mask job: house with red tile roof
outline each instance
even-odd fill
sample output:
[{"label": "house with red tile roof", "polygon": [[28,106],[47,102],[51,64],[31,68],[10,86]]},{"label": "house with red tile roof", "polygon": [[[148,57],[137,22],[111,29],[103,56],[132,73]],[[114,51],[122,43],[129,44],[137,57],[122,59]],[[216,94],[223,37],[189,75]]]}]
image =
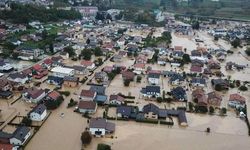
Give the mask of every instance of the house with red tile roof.
[{"label": "house with red tile roof", "polygon": [[50,68],[52,66],[53,62],[50,58],[48,58],[44,60],[43,64],[48,68]]},{"label": "house with red tile roof", "polygon": [[54,101],[58,99],[61,95],[60,93],[56,91],[53,91],[48,94],[46,99],[49,100],[53,100]]},{"label": "house with red tile roof", "polygon": [[135,76],[135,73],[127,70],[122,72],[122,76],[123,80],[128,80],[133,81]]},{"label": "house with red tile roof", "polygon": [[237,108],[244,108],[246,104],[246,98],[236,93],[234,94],[232,94],[230,95],[228,104],[230,107]]},{"label": "house with red tile roof", "polygon": [[190,71],[192,73],[201,73],[202,71],[202,67],[198,66],[191,66]]},{"label": "house with red tile roof", "polygon": [[37,103],[41,101],[46,95],[44,90],[35,88],[36,87],[34,87],[27,89],[23,90],[22,95],[22,97],[25,101],[33,103]]},{"label": "house with red tile roof", "polygon": [[82,62],[81,60],[81,64],[84,68],[85,67],[90,70],[93,70],[95,68],[95,64],[91,61],[87,60],[83,60]]},{"label": "house with red tile roof", "polygon": [[134,71],[133,72],[137,74],[142,74],[145,70],[145,64],[141,63],[138,63],[134,64],[133,68],[134,66]]},{"label": "house with red tile roof", "polygon": [[85,114],[83,113],[88,113],[92,114],[96,112],[97,108],[97,104],[93,101],[80,101],[78,104],[78,110],[79,112]]},{"label": "house with red tile roof", "polygon": [[110,95],[109,99],[109,103],[113,105],[120,105],[124,104],[125,99],[123,99],[125,98],[119,95],[115,95],[113,94],[111,95]]},{"label": "house with red tile roof", "polygon": [[174,46],[174,50],[177,51],[182,51],[183,49],[183,47],[181,46]]},{"label": "house with red tile roof", "polygon": [[0,143],[0,150],[15,150],[12,144],[8,144]]},{"label": "house with red tile roof", "polygon": [[194,101],[197,100],[197,105],[200,106],[207,107],[208,103],[205,93],[205,92],[202,88],[198,88],[194,90],[193,89],[192,96]]},{"label": "house with red tile roof", "polygon": [[208,98],[207,99],[209,104],[212,105],[216,106],[220,106],[222,99],[222,97],[218,92],[214,91],[215,92],[211,92],[207,94],[208,96]]},{"label": "house with red tile roof", "polygon": [[97,94],[95,91],[89,90],[82,90],[80,95],[79,98],[81,100],[88,100],[93,101]]},{"label": "house with red tile roof", "polygon": [[147,63],[147,57],[144,55],[139,55],[138,57],[137,55],[135,62],[139,64],[142,64],[140,63],[145,64]]},{"label": "house with red tile roof", "polygon": [[113,66],[105,66],[103,69],[104,72],[109,73],[110,73],[114,70]]}]

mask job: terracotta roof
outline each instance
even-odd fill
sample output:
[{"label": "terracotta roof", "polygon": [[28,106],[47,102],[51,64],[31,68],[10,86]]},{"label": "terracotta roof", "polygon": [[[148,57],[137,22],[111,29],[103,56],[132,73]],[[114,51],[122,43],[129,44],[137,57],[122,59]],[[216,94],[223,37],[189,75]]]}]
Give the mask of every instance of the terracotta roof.
[{"label": "terracotta roof", "polygon": [[113,68],[112,66],[105,66],[103,69],[104,72],[108,72],[106,73],[112,72]]},{"label": "terracotta roof", "polygon": [[53,61],[52,60],[48,58],[49,59],[45,59],[44,62],[44,63],[48,65],[52,64]]},{"label": "terracotta roof", "polygon": [[51,99],[56,100],[57,100],[57,99],[60,95],[57,91],[53,91],[48,94],[48,95]]},{"label": "terracotta roof", "polygon": [[0,143],[0,150],[12,150],[13,146],[14,145],[8,144],[6,144]]},{"label": "terracotta roof", "polygon": [[93,62],[85,60],[83,60],[82,62],[81,60],[81,65],[86,66],[84,67],[90,66],[94,63]]},{"label": "terracotta roof", "polygon": [[6,78],[1,78],[0,81],[0,89],[4,88],[7,84],[11,84],[10,83]]},{"label": "terracotta roof", "polygon": [[42,66],[38,64],[37,64],[33,66],[33,69],[37,71],[38,71],[42,70]]},{"label": "terracotta roof", "polygon": [[80,96],[89,97],[94,97],[96,93],[95,91],[89,90],[82,90]]},{"label": "terracotta roof", "polygon": [[110,95],[110,100],[109,98],[110,101],[115,100],[122,102],[124,101],[124,98],[119,95]]},{"label": "terracotta roof", "polygon": [[138,68],[145,68],[145,64],[141,63],[138,63],[133,65],[135,66],[133,67]]},{"label": "terracotta roof", "polygon": [[122,73],[122,77],[126,79],[134,79],[135,75],[133,72],[129,71],[123,71]]},{"label": "terracotta roof", "polygon": [[35,99],[44,93],[44,90],[40,89],[38,89],[33,87],[25,90],[23,91],[26,92],[27,92],[29,96],[33,99]]},{"label": "terracotta roof", "polygon": [[208,93],[208,100],[213,99],[217,99],[221,101],[222,99],[222,98],[219,93],[215,92],[212,92]]},{"label": "terracotta roof", "polygon": [[32,70],[30,69],[26,69],[22,71],[23,74],[28,75],[32,74]]},{"label": "terracotta roof", "polygon": [[190,71],[193,72],[202,72],[202,68],[198,66],[191,66]]},{"label": "terracotta roof", "polygon": [[63,57],[61,56],[55,56],[50,59],[55,62],[56,62],[60,60],[63,60]]},{"label": "terracotta roof", "polygon": [[183,50],[183,47],[181,46],[174,46],[174,50],[181,51]]},{"label": "terracotta roof", "polygon": [[93,111],[96,107],[96,103],[92,101],[80,101],[78,105],[78,108],[81,109],[93,109]]},{"label": "terracotta roof", "polygon": [[241,103],[242,104],[244,104],[246,100],[245,97],[242,96],[236,93],[235,94],[231,94],[229,98],[229,101],[237,101]]}]

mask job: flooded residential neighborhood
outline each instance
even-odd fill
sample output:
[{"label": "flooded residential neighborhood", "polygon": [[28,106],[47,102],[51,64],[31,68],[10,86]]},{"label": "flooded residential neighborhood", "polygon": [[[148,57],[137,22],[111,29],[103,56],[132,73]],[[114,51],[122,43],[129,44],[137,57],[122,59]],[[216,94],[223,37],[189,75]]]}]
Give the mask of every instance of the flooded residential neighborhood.
[{"label": "flooded residential neighborhood", "polygon": [[[0,2],[0,72],[0,150],[131,150],[159,150],[166,149],[175,150],[186,149],[194,150],[249,149],[250,123],[249,124],[250,107],[250,24],[248,20],[237,20],[225,18],[193,16],[169,13],[165,7],[151,10],[121,9],[110,9],[118,4],[109,2],[81,1],[73,1],[65,2],[48,0],[44,1],[19,1],[11,2],[7,0]],[[32,10],[35,13],[24,16],[18,13]],[[160,5],[167,5],[161,1]],[[133,19],[134,14],[138,20]],[[14,21],[13,16],[18,16]]]}]

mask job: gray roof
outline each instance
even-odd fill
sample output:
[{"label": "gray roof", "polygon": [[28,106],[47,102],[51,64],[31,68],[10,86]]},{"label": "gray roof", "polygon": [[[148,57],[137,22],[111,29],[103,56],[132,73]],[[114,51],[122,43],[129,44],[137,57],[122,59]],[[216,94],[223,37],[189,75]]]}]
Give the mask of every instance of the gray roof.
[{"label": "gray roof", "polygon": [[91,86],[90,90],[93,91],[94,91],[99,95],[105,95],[105,93],[106,87],[102,86]]},{"label": "gray roof", "polygon": [[27,77],[25,74],[23,74],[16,72],[18,73],[15,73],[9,74],[9,77],[13,79],[19,78],[23,79]]},{"label": "gray roof", "polygon": [[0,132],[0,139],[10,139],[12,136],[12,134],[1,131]]},{"label": "gray roof", "polygon": [[18,127],[13,134],[13,137],[11,138],[15,138],[23,142],[25,140],[25,136],[30,132],[30,129],[29,128],[25,126],[20,126],[22,127]]},{"label": "gray roof", "polygon": [[154,73],[149,73],[148,76],[148,78],[158,78],[159,79],[160,78],[160,74]]},{"label": "gray roof", "polygon": [[158,106],[155,105],[151,103],[146,105],[143,107],[143,113],[147,113],[152,112],[158,115],[159,111],[159,110]]},{"label": "gray roof", "polygon": [[32,112],[37,113],[41,115],[46,109],[46,106],[44,104],[40,104],[36,106],[36,108],[35,106],[31,112],[32,114]]},{"label": "gray roof", "polygon": [[111,132],[115,131],[115,124],[110,122],[107,122],[107,120],[103,118],[92,118],[91,120],[90,118],[89,128],[102,128]]},{"label": "gray roof", "polygon": [[117,107],[117,115],[119,113],[123,115],[124,116],[130,116],[132,111],[132,106],[119,106],[121,107]]},{"label": "gray roof", "polygon": [[197,78],[199,77],[195,78],[196,77],[192,78],[191,83],[195,83],[204,84],[206,83],[206,80],[203,78]]},{"label": "gray roof", "polygon": [[160,87],[158,86],[146,86],[146,93],[151,92],[161,93],[160,92]]},{"label": "gray roof", "polygon": [[77,77],[65,76],[63,80],[65,81],[78,82],[79,80],[79,78]]}]

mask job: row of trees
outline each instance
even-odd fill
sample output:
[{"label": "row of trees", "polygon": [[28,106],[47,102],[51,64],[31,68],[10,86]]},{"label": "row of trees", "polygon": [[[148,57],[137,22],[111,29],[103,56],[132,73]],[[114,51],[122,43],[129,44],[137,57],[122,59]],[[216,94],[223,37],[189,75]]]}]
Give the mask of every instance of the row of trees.
[{"label": "row of trees", "polygon": [[11,6],[11,10],[2,10],[0,13],[0,19],[6,20],[10,20],[14,23],[28,23],[35,20],[35,21],[48,22],[53,21],[57,21],[63,19],[69,20],[80,19],[82,18],[81,14],[79,12],[72,9],[73,10],[59,10],[55,8],[47,9],[45,7],[34,5],[30,5],[32,4],[25,5],[14,3],[12,3]]}]

